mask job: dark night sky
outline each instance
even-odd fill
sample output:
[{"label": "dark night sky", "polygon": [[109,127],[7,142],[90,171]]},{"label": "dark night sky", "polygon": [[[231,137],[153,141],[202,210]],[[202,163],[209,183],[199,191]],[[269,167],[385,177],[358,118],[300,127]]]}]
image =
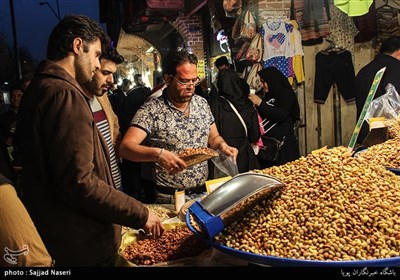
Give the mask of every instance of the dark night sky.
[{"label": "dark night sky", "polygon": [[[39,0],[14,0],[14,8],[18,47],[25,47],[29,49],[34,59],[41,60],[45,58],[48,38],[52,29],[59,21],[48,5],[39,5],[39,2],[47,2],[57,14],[57,4],[56,0],[43,1]],[[99,0],[59,0],[59,5],[61,18],[67,14],[82,14],[90,17],[99,22]],[[0,0],[0,32],[5,33],[8,39],[10,47],[13,47],[12,23],[9,0]]]}]

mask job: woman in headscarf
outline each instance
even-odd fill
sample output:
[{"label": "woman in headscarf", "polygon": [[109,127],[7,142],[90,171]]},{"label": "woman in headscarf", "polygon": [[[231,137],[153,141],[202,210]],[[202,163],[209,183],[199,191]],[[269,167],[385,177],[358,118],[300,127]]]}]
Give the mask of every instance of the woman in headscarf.
[{"label": "woman in headscarf", "polygon": [[300,156],[298,141],[294,133],[294,126],[296,121],[300,119],[300,110],[297,98],[287,78],[277,69],[273,67],[267,67],[258,72],[260,79],[262,90],[255,95],[249,95],[250,99],[255,106],[259,114],[263,121],[264,135],[275,138],[283,143],[276,162],[268,162],[263,160],[261,151],[258,155],[259,162],[262,168],[269,167],[275,165],[280,165],[298,159]]},{"label": "woman in headscarf", "polygon": [[[209,102],[212,112],[214,116],[216,125],[220,134],[229,145],[237,148],[239,152],[236,160],[239,173],[246,172],[253,169],[259,169],[259,164],[256,156],[250,144],[260,139],[260,131],[257,116],[257,112],[252,104],[247,97],[249,92],[249,86],[240,77],[237,72],[230,67],[222,68],[218,75],[217,83],[217,87],[214,87],[210,95]],[[212,176],[212,169],[209,174]]]}]

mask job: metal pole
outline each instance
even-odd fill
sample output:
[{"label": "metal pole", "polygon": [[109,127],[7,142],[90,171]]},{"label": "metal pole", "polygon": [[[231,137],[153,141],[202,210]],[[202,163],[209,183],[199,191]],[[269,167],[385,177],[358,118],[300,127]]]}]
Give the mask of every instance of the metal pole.
[{"label": "metal pole", "polygon": [[22,79],[22,74],[20,60],[18,48],[17,37],[15,21],[15,17],[14,10],[13,0],[9,0],[10,11],[12,24],[12,28],[14,45],[14,49],[16,60],[15,59],[17,74],[17,80],[19,83]]},{"label": "metal pole", "polygon": [[321,148],[322,146],[322,133],[321,116],[321,104],[317,104],[317,128],[318,144],[318,148]]},{"label": "metal pole", "polygon": [[334,124],[335,142],[335,146],[339,146],[342,145],[342,137],[341,118],[341,112],[340,95],[336,85],[334,82],[333,86],[334,100]]},{"label": "metal pole", "polygon": [[39,5],[44,6],[42,5],[47,5],[51,11],[55,16],[58,20],[59,21],[61,20],[60,15],[59,7],[59,3],[58,0],[57,1],[57,13],[50,4],[50,3],[46,1],[40,2],[39,1]]},{"label": "metal pole", "polygon": [[59,22],[61,19],[60,9],[59,4],[59,0],[56,0],[57,8],[57,13]]}]

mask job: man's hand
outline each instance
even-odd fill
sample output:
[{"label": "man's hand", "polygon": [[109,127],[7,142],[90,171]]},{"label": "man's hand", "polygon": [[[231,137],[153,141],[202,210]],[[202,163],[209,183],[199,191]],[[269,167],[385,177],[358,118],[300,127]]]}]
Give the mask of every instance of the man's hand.
[{"label": "man's hand", "polygon": [[160,218],[151,211],[149,211],[149,213],[147,221],[143,228],[146,234],[152,235],[154,238],[158,238],[159,237],[163,234],[164,230],[164,226],[161,221]]}]

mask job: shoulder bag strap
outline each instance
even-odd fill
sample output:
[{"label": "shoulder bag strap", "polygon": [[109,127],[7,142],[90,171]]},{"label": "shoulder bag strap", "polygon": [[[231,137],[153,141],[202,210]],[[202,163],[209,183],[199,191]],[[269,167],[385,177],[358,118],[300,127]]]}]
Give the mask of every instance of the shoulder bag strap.
[{"label": "shoulder bag strap", "polygon": [[230,106],[237,116],[242,124],[244,128],[246,135],[247,138],[247,128],[245,123],[243,119],[235,107],[229,100],[222,96],[219,96],[224,99],[228,102]]}]

